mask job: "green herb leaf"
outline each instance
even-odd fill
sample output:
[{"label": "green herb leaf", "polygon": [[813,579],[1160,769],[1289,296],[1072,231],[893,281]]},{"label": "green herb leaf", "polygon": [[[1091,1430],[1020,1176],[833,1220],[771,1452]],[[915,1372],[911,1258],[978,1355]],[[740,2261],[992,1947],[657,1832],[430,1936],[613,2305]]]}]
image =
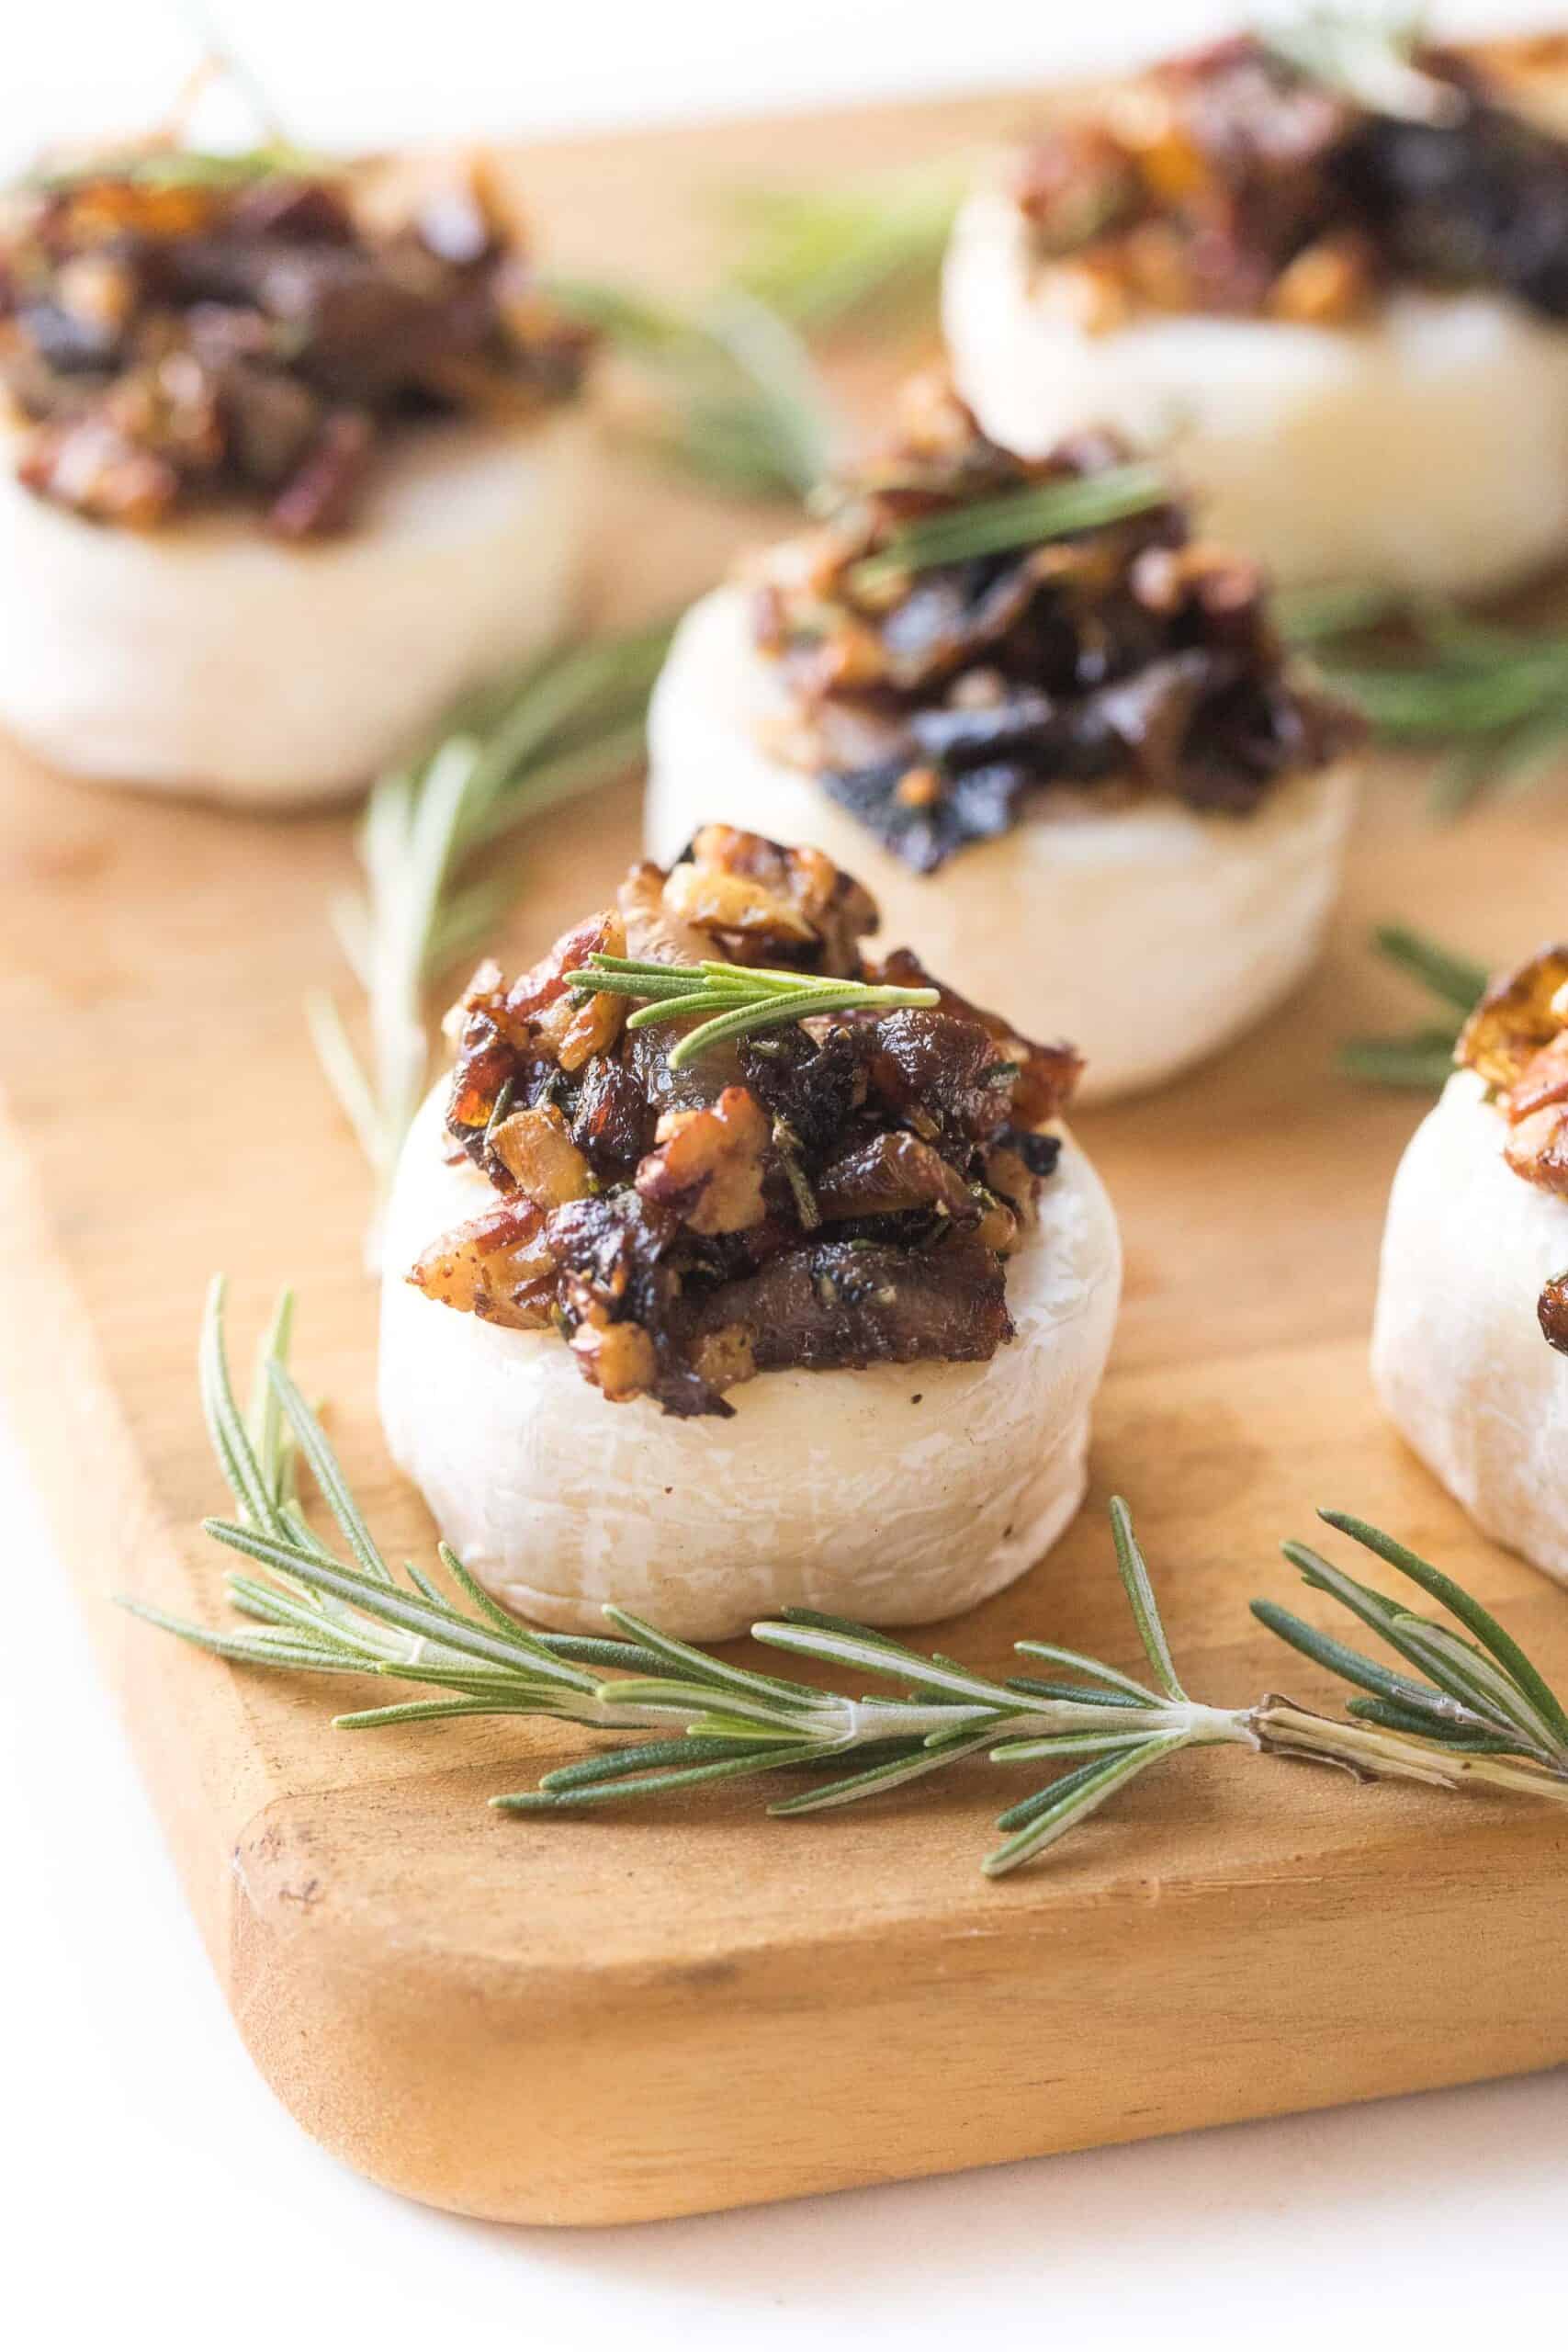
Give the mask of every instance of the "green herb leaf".
[{"label": "green herb leaf", "polygon": [[1097,528],[1167,504],[1172,497],[1171,484],[1158,467],[1140,461],[1010,492],[915,521],[896,534],[884,550],[853,565],[849,578],[862,593],[875,593],[897,583],[907,573],[1022,547],[1032,547],[1082,531]]},{"label": "green herb leaf", "polygon": [[568,978],[568,987],[577,995],[613,994],[646,1000],[626,1025],[634,1029],[673,1019],[697,1017],[701,1024],[678,1041],[668,1057],[671,1069],[683,1069],[705,1053],[735,1037],[834,1011],[937,1005],[940,993],[933,988],[903,988],[709,961],[690,967],[594,955]]},{"label": "green herb leaf", "polygon": [[517,876],[494,858],[532,819],[625,773],[640,753],[648,700],[670,641],[671,624],[660,623],[624,636],[585,640],[557,649],[464,700],[420,758],[380,777],[372,789],[358,835],[362,886],[337,911],[339,933],[367,1001],[368,1061],[355,1054],[336,1008],[320,994],[307,1001],[307,1018],[323,1070],[371,1164],[377,1182],[371,1254],[401,1145],[424,1090],[430,1063],[425,999],[437,979],[463,956],[473,954],[514,893]]}]

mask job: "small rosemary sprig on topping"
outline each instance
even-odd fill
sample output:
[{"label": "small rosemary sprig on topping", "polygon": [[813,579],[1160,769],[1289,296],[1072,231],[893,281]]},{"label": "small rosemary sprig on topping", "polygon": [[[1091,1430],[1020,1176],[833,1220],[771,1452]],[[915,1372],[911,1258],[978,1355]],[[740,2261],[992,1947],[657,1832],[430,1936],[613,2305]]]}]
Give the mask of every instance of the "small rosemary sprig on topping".
[{"label": "small rosemary sprig on topping", "polygon": [[1280,598],[1278,617],[1286,640],[1310,653],[1327,684],[1357,706],[1377,734],[1393,744],[1451,744],[1432,775],[1428,802],[1435,816],[1455,817],[1483,796],[1526,790],[1568,757],[1568,633],[1473,619],[1446,601],[1348,584]]},{"label": "small rosemary sprig on topping", "polygon": [[517,876],[499,854],[525,821],[623,773],[640,757],[648,698],[668,645],[671,627],[664,625],[557,649],[460,705],[427,753],[377,779],[357,837],[363,885],[333,910],[341,944],[366,996],[370,1039],[367,1061],[355,1051],[334,1002],[322,992],[310,998],[306,1010],[319,1058],[376,1174],[377,1211],[371,1243],[404,1136],[418,1106],[429,1069],[426,993],[438,977],[476,948],[502,917],[514,892]]},{"label": "small rosemary sprig on topping", "polygon": [[854,588],[873,594],[895,586],[910,572],[1037,544],[1111,524],[1168,503],[1173,495],[1169,481],[1158,466],[1137,461],[1011,492],[920,518],[896,533],[883,550],[856,563],[849,575]]},{"label": "small rosemary sprig on topping", "polygon": [[[325,1434],[287,1367],[291,1316],[287,1298],[273,1320],[250,1419],[236,1406],[228,1367],[220,1281],[210,1291],[199,1356],[203,1408],[236,1516],[206,1521],[208,1534],[248,1564],[229,1577],[229,1598],[250,1625],[219,1633],[129,1599],[131,1612],[231,1662],[327,1676],[381,1676],[422,1687],[432,1695],[336,1716],[351,1731],[495,1715],[551,1716],[599,1732],[644,1731],[654,1736],[549,1771],[538,1788],[491,1799],[508,1813],[571,1811],[741,1777],[825,1769],[832,1775],[773,1805],[777,1816],[836,1808],[890,1791],[984,1753],[994,1765],[1071,1763],[1071,1769],[998,1817],[1004,1838],[982,1866],[998,1877],[1055,1844],[1139,1773],[1187,1747],[1218,1745],[1339,1765],[1359,1778],[1401,1778],[1452,1790],[1468,1780],[1568,1804],[1568,1713],[1517,1644],[1464,1589],[1381,1531],[1341,1513],[1320,1515],[1439,1604],[1463,1632],[1393,1602],[1303,1544],[1283,1547],[1310,1587],[1337,1600],[1416,1670],[1396,1673],[1267,1600],[1252,1604],[1260,1622],[1292,1646],[1356,1688],[1348,1722],[1328,1719],[1274,1694],[1238,1711],[1192,1702],[1177,1675],[1148,1571],[1122,1501],[1110,1506],[1115,1557],[1146,1664],[1146,1679],[1055,1644],[1024,1640],[1015,1649],[1048,1670],[998,1679],[851,1621],[799,1609],[752,1627],[756,1640],[832,1668],[870,1675],[895,1689],[862,1698],[742,1668],[611,1606],[604,1613],[619,1638],[535,1634],[499,1606],[444,1543],[437,1552],[450,1591],[411,1563],[401,1583],[375,1543]],[[293,1490],[297,1461],[309,1467],[350,1556],[335,1554],[310,1527]]]},{"label": "small rosemary sprig on topping", "polygon": [[947,155],[934,162],[822,187],[746,189],[735,194],[729,209],[748,239],[732,273],[732,281],[809,334],[825,334],[852,320],[897,309],[917,310],[933,305],[945,246],[972,171],[972,158]]},{"label": "small rosemary sprig on topping", "polygon": [[1465,113],[1464,95],[1452,85],[1421,70],[1416,60],[1425,35],[1425,9],[1339,6],[1337,0],[1325,0],[1285,17],[1265,21],[1257,28],[1257,38],[1265,49],[1292,69],[1372,112],[1439,127],[1453,126]]},{"label": "small rosemary sprig on topping", "polygon": [[568,986],[578,995],[609,994],[643,999],[642,1008],[628,1018],[627,1028],[638,1029],[666,1021],[701,1016],[700,1025],[680,1039],[669,1055],[670,1068],[680,1070],[712,1048],[745,1035],[835,1011],[902,1007],[931,1008],[941,1001],[935,988],[908,988],[711,961],[689,967],[595,955],[569,978]]},{"label": "small rosemary sprig on topping", "polygon": [[1374,950],[1432,995],[1442,1015],[1414,1031],[1391,1037],[1363,1037],[1348,1040],[1340,1051],[1340,1067],[1347,1074],[1384,1087],[1438,1092],[1452,1073],[1454,1052],[1462,1025],[1486,988],[1489,976],[1483,967],[1406,926],[1383,925],[1372,933]]}]

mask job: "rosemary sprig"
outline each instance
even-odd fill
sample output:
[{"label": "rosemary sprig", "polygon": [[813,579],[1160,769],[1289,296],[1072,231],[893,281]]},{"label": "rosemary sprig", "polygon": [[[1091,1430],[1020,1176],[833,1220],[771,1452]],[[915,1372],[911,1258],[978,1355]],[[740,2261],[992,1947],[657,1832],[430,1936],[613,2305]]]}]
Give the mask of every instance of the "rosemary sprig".
[{"label": "rosemary sprig", "polygon": [[948,155],[930,164],[861,177],[829,187],[742,189],[731,198],[731,212],[745,239],[731,280],[809,334],[826,334],[848,322],[898,311],[917,311],[932,307],[948,238],[972,172],[972,158]]},{"label": "rosemary sprig", "polygon": [[379,777],[372,789],[357,838],[363,884],[333,909],[340,941],[367,1001],[368,1060],[356,1055],[333,1001],[320,992],[309,1001],[307,1012],[319,1058],[377,1176],[378,1216],[429,1070],[426,993],[438,977],[479,944],[505,910],[516,881],[499,854],[525,821],[621,774],[640,757],[648,697],[669,642],[670,626],[664,623],[637,632],[558,648],[473,697],[451,715],[438,741],[421,757]]},{"label": "rosemary sprig", "polygon": [[[1568,1713],[1514,1640],[1465,1589],[1381,1531],[1338,1512],[1320,1515],[1443,1607],[1463,1632],[1390,1600],[1303,1544],[1283,1547],[1310,1586],[1337,1600],[1416,1670],[1398,1674],[1267,1600],[1253,1603],[1261,1623],[1357,1690],[1347,1721],[1332,1721],[1275,1695],[1236,1711],[1190,1701],[1173,1665],[1151,1579],[1123,1502],[1110,1506],[1116,1562],[1147,1665],[1147,1680],[1056,1644],[1022,1640],[1015,1649],[1050,1672],[998,1679],[848,1620],[797,1609],[751,1629],[766,1645],[894,1687],[862,1698],[743,1668],[611,1606],[615,1638],[536,1634],[498,1605],[444,1543],[437,1553],[449,1589],[412,1564],[400,1583],[375,1543],[323,1430],[288,1369],[290,1305],[281,1304],[265,1350],[265,1379],[248,1423],[234,1402],[224,1339],[222,1283],[210,1291],[199,1356],[203,1407],[236,1516],[205,1522],[208,1534],[248,1564],[229,1576],[229,1597],[248,1625],[220,1633],[128,1599],[133,1613],[231,1662],[333,1677],[379,1675],[441,1693],[339,1714],[338,1727],[357,1731],[493,1715],[551,1716],[598,1732],[640,1731],[653,1736],[551,1770],[537,1788],[491,1799],[507,1813],[572,1811],[742,1777],[826,1768],[831,1775],[773,1804],[777,1816],[835,1808],[890,1791],[984,1753],[994,1765],[1066,1763],[1073,1769],[1004,1810],[985,1871],[998,1877],[1053,1846],[1135,1777],[1186,1747],[1219,1745],[1340,1765],[1360,1778],[1404,1778],[1450,1790],[1470,1781],[1568,1804]],[[292,1490],[295,1457],[306,1462],[351,1557],[331,1551],[308,1524]]]},{"label": "rosemary sprig", "polygon": [[1424,8],[1374,8],[1324,0],[1281,18],[1266,21],[1257,28],[1257,37],[1267,50],[1303,75],[1337,92],[1370,111],[1436,126],[1450,126],[1463,116],[1466,102],[1459,89],[1421,70],[1415,61],[1424,36]]},{"label": "rosemary sprig", "polygon": [[626,1026],[635,1030],[674,1019],[702,1016],[700,1025],[681,1039],[669,1055],[670,1068],[679,1070],[719,1045],[752,1032],[840,1010],[935,1006],[941,999],[935,988],[908,988],[711,961],[686,967],[594,954],[567,982],[573,993],[617,995],[645,1000]]},{"label": "rosemary sprig", "polygon": [[1099,472],[1021,490],[917,520],[896,533],[883,550],[854,564],[850,578],[859,591],[874,594],[895,586],[909,572],[1027,546],[1112,523],[1168,503],[1172,494],[1169,481],[1156,465],[1136,461]]},{"label": "rosemary sprig", "polygon": [[1311,654],[1329,685],[1357,705],[1376,733],[1390,743],[1451,747],[1433,773],[1428,797],[1435,816],[1456,817],[1483,796],[1526,790],[1568,756],[1568,633],[1472,619],[1444,601],[1348,584],[1280,598],[1277,613],[1286,639]]},{"label": "rosemary sprig", "polygon": [[1374,950],[1433,996],[1441,1014],[1414,1031],[1391,1037],[1351,1038],[1340,1050],[1340,1067],[1348,1075],[1391,1088],[1438,1092],[1452,1072],[1454,1052],[1462,1025],[1487,986],[1488,974],[1483,967],[1404,925],[1382,925],[1371,934]]},{"label": "rosemary sprig", "polygon": [[843,435],[842,424],[804,345],[785,319],[753,296],[733,288],[688,313],[626,287],[574,278],[552,278],[549,290],[565,310],[598,330],[635,367],[654,395],[655,422],[639,425],[633,436],[647,453],[729,497],[800,500],[828,473]]}]

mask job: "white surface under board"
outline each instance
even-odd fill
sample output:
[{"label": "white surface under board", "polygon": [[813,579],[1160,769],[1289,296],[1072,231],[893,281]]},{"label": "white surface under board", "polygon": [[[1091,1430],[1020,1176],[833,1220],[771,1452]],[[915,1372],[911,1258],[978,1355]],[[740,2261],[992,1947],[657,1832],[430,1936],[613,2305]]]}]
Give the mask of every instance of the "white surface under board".
[{"label": "white surface under board", "polygon": [[[344,2172],[301,2136],[254,2076],[221,2006],[34,1509],[25,1469],[0,1428],[0,1492],[11,1648],[0,1727],[0,1850],[6,1855],[0,1997],[6,2030],[6,2337],[28,2351],[148,2339],[166,2347],[516,2346],[520,2352],[924,2352],[984,2345],[1187,2348],[1234,2341],[1269,2352],[1562,2343],[1567,2272],[1568,2082],[1552,2075],[707,2220],[569,2235],[468,2224],[404,2204]],[[1200,0],[1103,0],[1093,9],[1017,0],[796,0],[770,11],[685,0],[553,10],[534,0],[238,1],[209,12],[252,61],[300,136],[344,142],[428,133],[540,131],[1008,82],[1097,66],[1224,27],[1237,12]],[[11,0],[0,89],[0,155],[155,110],[192,52],[191,12],[145,0],[90,0],[26,10]],[[1549,21],[1552,10],[1475,6],[1437,13],[1466,28]]]}]

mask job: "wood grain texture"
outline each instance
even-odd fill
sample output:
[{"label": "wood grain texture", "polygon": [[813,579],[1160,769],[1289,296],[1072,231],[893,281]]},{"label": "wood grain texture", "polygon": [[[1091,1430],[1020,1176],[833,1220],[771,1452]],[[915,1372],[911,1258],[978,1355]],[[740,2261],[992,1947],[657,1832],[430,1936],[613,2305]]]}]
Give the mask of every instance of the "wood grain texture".
[{"label": "wood grain texture", "polygon": [[[423,1551],[432,1528],[387,1461],[372,1418],[373,1297],[358,1265],[366,1180],[313,1070],[299,1014],[305,987],[340,982],[323,909],[350,869],[345,820],[243,821],[76,787],[7,756],[0,765],[0,1355],[73,1571],[240,2030],[268,2079],[309,2132],[369,2176],[432,2203],[504,2219],[584,2223],[700,2211],[1539,2067],[1568,2059],[1568,1829],[1525,1804],[1380,1788],[1229,1752],[1188,1757],[1133,1790],[1045,1865],[993,1886],[976,1869],[1005,1793],[983,1772],[818,1820],[771,1825],[745,1788],[620,1819],[505,1820],[483,1803],[578,1749],[565,1729],[434,1726],[381,1740],[333,1735],[320,1688],[237,1673],[165,1641],[109,1605],[126,1589],[187,1613],[219,1610],[221,1564],[192,1529],[221,1499],[196,1407],[192,1355],[204,1280],[231,1272],[236,1338],[248,1340],[282,1280],[301,1291],[299,1361],[389,1552]],[[1389,769],[1369,791],[1333,953],[1313,985],[1241,1047],[1181,1088],[1080,1122],[1121,1209],[1129,1259],[1125,1315],[1097,1423],[1091,1504],[1049,1561],[942,1639],[985,1667],[1026,1632],[1131,1659],[1102,1510],[1112,1487],[1132,1498],[1191,1689],[1238,1704],[1279,1682],[1310,1703],[1323,1687],[1250,1623],[1250,1595],[1299,1595],[1275,1548],[1327,1500],[1391,1525],[1463,1575],[1567,1680],[1568,1596],[1478,1537],[1378,1419],[1363,1364],[1382,1201],[1416,1105],[1356,1090],[1331,1072],[1338,1038],[1415,1011],[1361,947],[1369,921],[1397,914],[1499,958],[1562,926],[1562,808],[1545,795],[1441,833],[1424,825],[1410,773]],[[557,249],[575,263],[700,266],[705,201],[729,182],[914,155],[1011,119],[1014,101],[577,145],[536,156],[526,182]],[[652,609],[704,584],[736,537],[760,526],[638,483],[604,495],[615,610]],[[600,896],[637,842],[629,788],[533,833],[511,953],[528,953]],[[877,371],[849,354],[840,381],[864,402]],[[91,1868],[92,1822],[62,1823]]]}]

